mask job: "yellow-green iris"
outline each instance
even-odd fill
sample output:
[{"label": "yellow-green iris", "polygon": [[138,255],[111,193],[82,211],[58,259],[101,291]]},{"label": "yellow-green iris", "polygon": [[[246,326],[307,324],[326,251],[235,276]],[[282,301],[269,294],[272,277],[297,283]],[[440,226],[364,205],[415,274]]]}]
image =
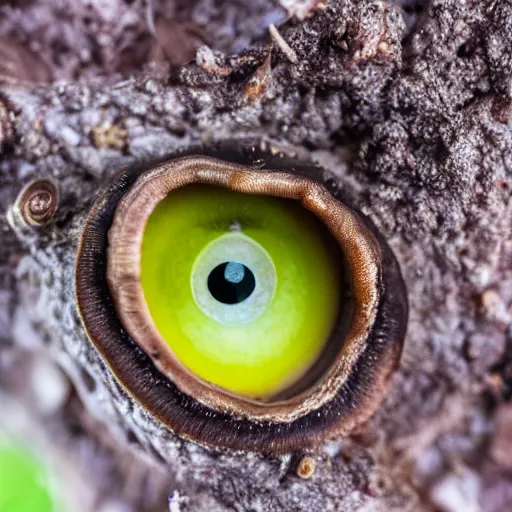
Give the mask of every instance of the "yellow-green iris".
[{"label": "yellow-green iris", "polygon": [[199,377],[239,394],[263,398],[276,394],[297,380],[315,362],[327,341],[338,315],[340,288],[339,264],[332,243],[322,230],[318,220],[295,201],[274,197],[243,194],[212,186],[192,185],[171,192],[157,207],[150,217],[143,238],[141,279],[146,300],[156,326],[178,359]]}]

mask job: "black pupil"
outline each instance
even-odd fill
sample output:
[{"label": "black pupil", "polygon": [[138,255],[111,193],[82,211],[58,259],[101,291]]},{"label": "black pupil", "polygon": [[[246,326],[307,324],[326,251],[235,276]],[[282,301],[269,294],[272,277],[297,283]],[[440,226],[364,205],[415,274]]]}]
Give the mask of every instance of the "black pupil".
[{"label": "black pupil", "polygon": [[245,300],[251,295],[255,288],[255,279],[254,275],[250,269],[241,263],[231,261],[220,264],[212,270],[208,277],[208,288],[213,297],[220,302],[226,304],[237,304]]}]

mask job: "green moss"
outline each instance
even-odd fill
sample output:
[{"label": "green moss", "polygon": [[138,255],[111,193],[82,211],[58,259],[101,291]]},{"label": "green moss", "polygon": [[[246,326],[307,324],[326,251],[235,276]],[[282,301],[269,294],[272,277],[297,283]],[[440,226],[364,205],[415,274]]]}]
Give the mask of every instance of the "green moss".
[{"label": "green moss", "polygon": [[51,493],[49,475],[46,467],[26,450],[14,445],[0,444],[0,512],[55,512],[57,508]]}]

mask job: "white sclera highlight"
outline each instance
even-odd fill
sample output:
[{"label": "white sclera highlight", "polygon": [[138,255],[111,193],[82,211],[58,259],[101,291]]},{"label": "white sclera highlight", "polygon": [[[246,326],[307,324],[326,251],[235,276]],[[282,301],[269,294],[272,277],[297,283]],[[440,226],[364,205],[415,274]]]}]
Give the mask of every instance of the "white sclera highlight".
[{"label": "white sclera highlight", "polygon": [[[274,297],[277,281],[276,269],[270,256],[262,246],[251,238],[242,233],[236,232],[223,235],[209,243],[201,252],[194,263],[191,275],[191,286],[194,299],[199,308],[209,317],[222,324],[239,323],[248,323],[260,316],[265,310]],[[248,298],[237,304],[224,304],[213,297],[208,287],[208,278],[213,269],[227,262],[235,262],[245,265],[253,273],[255,280],[255,289]]]},{"label": "white sclera highlight", "polygon": [[241,283],[244,278],[245,271],[244,270],[245,267],[240,263],[229,262],[226,267],[224,272],[224,276],[226,280],[232,283]]}]

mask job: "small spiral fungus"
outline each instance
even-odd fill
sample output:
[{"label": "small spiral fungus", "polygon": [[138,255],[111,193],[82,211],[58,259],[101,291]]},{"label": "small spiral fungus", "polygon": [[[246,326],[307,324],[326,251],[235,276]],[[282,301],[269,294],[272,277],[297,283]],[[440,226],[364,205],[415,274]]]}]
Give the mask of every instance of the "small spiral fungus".
[{"label": "small spiral fungus", "polygon": [[57,187],[54,182],[49,179],[36,179],[27,185],[20,193],[14,207],[14,211],[22,224],[32,227],[40,227],[49,223],[52,219],[58,207],[59,195]]},{"label": "small spiral fungus", "polygon": [[180,436],[208,446],[264,452],[286,452],[314,447],[328,437],[349,433],[373,414],[386,392],[387,383],[400,358],[407,318],[405,287],[394,255],[369,221],[337,200],[317,181],[321,171],[310,164],[290,161],[277,155],[203,151],[175,157],[147,169],[128,169],[103,194],[90,211],[84,225],[76,261],[76,290],[78,306],[86,332],[124,388],[152,414]]},{"label": "small spiral fungus", "polygon": [[310,456],[303,456],[297,465],[297,469],[296,471],[298,476],[303,479],[310,479],[314,473],[316,468],[316,464],[314,459]]}]

